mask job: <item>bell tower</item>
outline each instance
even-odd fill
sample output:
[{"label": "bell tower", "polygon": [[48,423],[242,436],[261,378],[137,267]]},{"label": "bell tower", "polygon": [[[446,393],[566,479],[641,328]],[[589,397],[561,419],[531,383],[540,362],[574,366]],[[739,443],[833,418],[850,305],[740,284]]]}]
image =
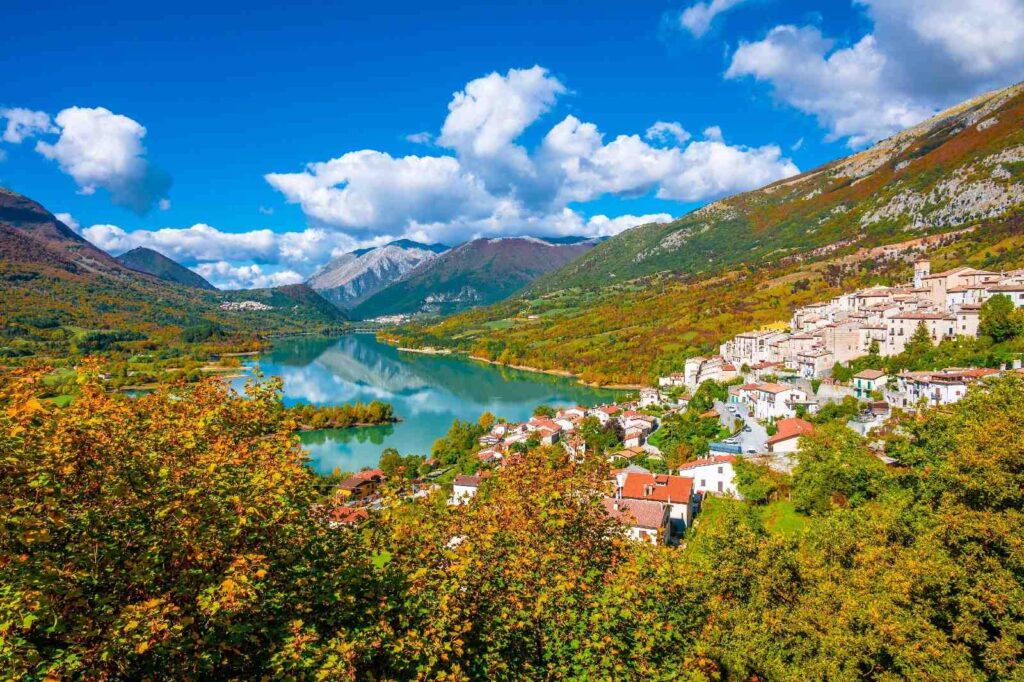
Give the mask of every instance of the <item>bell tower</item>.
[{"label": "bell tower", "polygon": [[930,262],[926,257],[922,256],[915,262],[914,269],[914,278],[913,283],[915,288],[922,288],[924,284],[923,280],[930,275]]}]

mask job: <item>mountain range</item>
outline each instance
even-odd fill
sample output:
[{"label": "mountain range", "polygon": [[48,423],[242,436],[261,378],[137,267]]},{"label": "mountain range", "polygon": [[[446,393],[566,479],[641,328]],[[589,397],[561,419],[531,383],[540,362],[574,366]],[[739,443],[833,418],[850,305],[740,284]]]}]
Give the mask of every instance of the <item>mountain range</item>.
[{"label": "mountain range", "polygon": [[678,370],[684,357],[711,352],[730,335],[763,325],[785,322],[793,308],[871,283],[893,283],[908,280],[914,253],[926,249],[936,270],[961,265],[997,270],[1024,267],[1024,86],[1018,84],[962,103],[865,150],[797,176],[712,203],[670,223],[635,227],[605,241],[561,268],[538,277],[515,297],[486,308],[398,331],[395,338],[403,345],[445,347],[505,363],[574,371],[586,380],[601,382],[648,382],[659,372]]},{"label": "mountain range", "polygon": [[214,290],[214,286],[197,273],[156,251],[145,247],[138,247],[117,256],[117,260],[124,265],[133,270],[154,276],[162,280],[172,282],[199,289]]},{"label": "mountain range", "polygon": [[349,309],[358,305],[384,288],[401,278],[419,265],[434,258],[448,248],[437,243],[428,245],[408,240],[398,240],[380,247],[357,250],[335,258],[317,270],[306,283],[341,309]]},{"label": "mountain range", "polygon": [[558,243],[534,237],[477,238],[423,261],[400,278],[368,297],[352,309],[353,318],[364,319],[384,315],[418,313],[447,314],[467,308],[496,302],[508,297],[543,274],[553,271],[593,248],[596,240],[562,240]]},{"label": "mountain range", "polygon": [[[98,249],[33,200],[0,187],[0,319],[4,320],[3,337],[0,341],[0,356],[59,350],[79,335],[97,331],[134,333],[165,338],[183,328],[213,322],[229,333],[296,333],[335,325],[345,318],[339,310],[304,284],[260,290],[220,292],[188,275],[192,272],[155,252],[129,253],[123,262]],[[232,306],[247,301],[262,304],[258,306]]]}]

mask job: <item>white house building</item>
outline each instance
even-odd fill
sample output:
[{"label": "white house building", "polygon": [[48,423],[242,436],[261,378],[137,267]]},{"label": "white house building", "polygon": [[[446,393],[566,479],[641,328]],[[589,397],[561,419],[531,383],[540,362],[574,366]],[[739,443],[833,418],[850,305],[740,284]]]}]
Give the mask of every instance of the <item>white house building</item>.
[{"label": "white house building", "polygon": [[742,499],[741,495],[736,487],[733,464],[736,456],[728,455],[717,455],[711,457],[695,460],[682,465],[679,469],[680,476],[692,479],[694,492],[704,494],[727,495]]}]

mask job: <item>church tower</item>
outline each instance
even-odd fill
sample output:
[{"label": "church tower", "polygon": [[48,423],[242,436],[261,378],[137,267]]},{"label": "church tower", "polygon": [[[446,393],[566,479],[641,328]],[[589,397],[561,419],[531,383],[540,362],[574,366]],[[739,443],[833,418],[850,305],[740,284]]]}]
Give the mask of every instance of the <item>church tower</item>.
[{"label": "church tower", "polygon": [[924,284],[923,280],[930,275],[930,262],[927,258],[922,256],[915,262],[914,271],[914,278],[913,283],[915,288],[922,288]]}]

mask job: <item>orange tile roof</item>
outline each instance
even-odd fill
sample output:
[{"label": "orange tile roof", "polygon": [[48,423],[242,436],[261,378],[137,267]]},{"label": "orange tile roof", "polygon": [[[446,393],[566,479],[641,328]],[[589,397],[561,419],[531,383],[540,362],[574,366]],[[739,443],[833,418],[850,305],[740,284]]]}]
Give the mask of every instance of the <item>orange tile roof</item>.
[{"label": "orange tile roof", "polygon": [[618,500],[606,497],[601,500],[606,512],[610,517],[630,526],[653,529],[657,529],[661,527],[665,517],[665,509],[663,504],[657,502],[640,500]]},{"label": "orange tile roof", "polygon": [[692,496],[692,479],[680,476],[661,474],[628,473],[622,487],[621,496],[625,499],[654,500],[661,502],[688,503]]},{"label": "orange tile roof", "polygon": [[680,471],[704,466],[728,463],[732,463],[735,461],[736,457],[732,455],[722,455],[720,456],[715,456],[693,460],[685,463],[680,466]]},{"label": "orange tile roof", "polygon": [[343,506],[332,509],[329,513],[329,521],[333,523],[346,524],[355,523],[368,517],[366,509],[348,507]]},{"label": "orange tile roof", "polygon": [[794,417],[780,420],[776,422],[777,432],[766,441],[769,445],[803,435],[814,432],[814,425],[802,419]]}]

